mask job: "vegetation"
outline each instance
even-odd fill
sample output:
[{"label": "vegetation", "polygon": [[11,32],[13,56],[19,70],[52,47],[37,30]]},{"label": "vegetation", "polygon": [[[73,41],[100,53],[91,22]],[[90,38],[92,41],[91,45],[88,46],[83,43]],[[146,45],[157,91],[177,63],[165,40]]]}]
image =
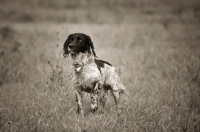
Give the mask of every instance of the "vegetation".
[{"label": "vegetation", "polygon": [[[152,0],[151,2],[146,0],[124,0],[101,1],[93,0],[76,1],[64,0],[45,0],[41,1],[37,0],[32,1],[20,0],[13,1],[9,0],[0,0],[0,70],[0,131],[70,131],[115,131],[195,131],[200,131],[200,43],[200,3],[197,1],[176,1]],[[84,94],[85,117],[78,116],[75,111],[76,107],[74,93],[72,85],[71,64],[70,58],[65,59],[62,54],[62,50],[64,42],[69,34],[76,32],[81,32],[89,35],[94,43],[96,52],[98,57],[111,63],[119,70],[122,81],[129,93],[129,100],[126,105],[126,108],[119,116],[114,109],[114,102],[110,95],[103,114],[99,112],[90,115],[89,108],[90,99],[89,94]]]}]

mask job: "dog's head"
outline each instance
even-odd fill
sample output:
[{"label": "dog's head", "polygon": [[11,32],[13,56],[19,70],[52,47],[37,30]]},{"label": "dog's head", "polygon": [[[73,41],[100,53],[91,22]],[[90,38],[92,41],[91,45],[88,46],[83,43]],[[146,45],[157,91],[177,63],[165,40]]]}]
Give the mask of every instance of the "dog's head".
[{"label": "dog's head", "polygon": [[96,52],[95,54],[93,43],[90,37],[85,34],[81,33],[76,33],[69,35],[63,46],[64,53],[63,56],[66,57],[70,54],[73,55],[75,55],[81,52],[81,53],[85,53],[87,52],[91,54],[92,53],[96,58]]}]

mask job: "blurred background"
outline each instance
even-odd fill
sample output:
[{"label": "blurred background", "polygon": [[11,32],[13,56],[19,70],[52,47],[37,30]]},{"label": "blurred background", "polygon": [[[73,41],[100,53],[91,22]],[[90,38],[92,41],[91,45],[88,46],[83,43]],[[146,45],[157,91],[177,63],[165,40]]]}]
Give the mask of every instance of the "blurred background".
[{"label": "blurred background", "polygon": [[200,7],[199,6],[199,0],[150,0],[89,0],[56,0],[58,1],[50,0],[34,0],[30,1],[26,0],[14,0],[16,1],[8,0],[1,0],[0,11],[0,18],[1,22],[44,22],[71,23],[96,23],[100,24],[107,23],[118,23],[116,24],[125,23],[143,23],[147,22],[150,23],[161,22],[165,23],[174,22],[199,22]]},{"label": "blurred background", "polygon": [[[0,0],[0,132],[9,131],[30,131],[34,132],[39,131],[77,131],[115,131],[152,131],[192,131],[196,132],[200,131],[200,39],[200,0]],[[100,59],[108,61],[115,66],[120,75],[122,82],[127,88],[130,102],[122,115],[116,116],[113,99],[110,95],[106,105],[104,114],[98,113],[89,116],[90,98],[88,94],[84,94],[84,106],[86,117],[81,119],[76,113],[76,108],[72,79],[71,58],[63,58],[63,45],[69,34],[78,32],[84,33],[90,36],[94,44],[97,55]]]}]

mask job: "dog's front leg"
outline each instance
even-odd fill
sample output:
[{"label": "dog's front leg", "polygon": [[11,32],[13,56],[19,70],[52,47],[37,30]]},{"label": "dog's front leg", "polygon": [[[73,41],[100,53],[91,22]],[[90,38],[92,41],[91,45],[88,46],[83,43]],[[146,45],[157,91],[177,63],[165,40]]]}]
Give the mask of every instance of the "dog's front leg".
[{"label": "dog's front leg", "polygon": [[83,107],[83,95],[82,90],[81,92],[78,88],[75,92],[75,94],[77,105],[77,111],[78,115],[80,112],[82,116],[84,116]]},{"label": "dog's front leg", "polygon": [[99,86],[98,88],[99,84],[98,81],[95,85],[94,89],[91,93],[91,112],[95,112],[98,108],[98,100],[99,90]]}]

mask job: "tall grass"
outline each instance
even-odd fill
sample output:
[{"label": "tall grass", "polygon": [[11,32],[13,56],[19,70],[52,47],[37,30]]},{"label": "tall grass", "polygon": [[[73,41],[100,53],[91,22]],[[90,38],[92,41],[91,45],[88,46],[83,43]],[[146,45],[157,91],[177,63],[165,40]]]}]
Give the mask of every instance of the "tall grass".
[{"label": "tall grass", "polygon": [[[14,66],[4,62],[1,66],[9,71],[6,76],[7,81],[2,79],[1,92],[1,107],[0,105],[1,119],[0,125],[2,131],[104,131],[199,131],[199,105],[198,84],[199,74],[197,77],[199,64],[199,46],[195,38],[199,36],[199,31],[194,32],[182,32],[190,29],[194,29],[194,26],[183,24],[174,28],[175,25],[171,24],[167,30],[160,23],[153,26],[148,24],[130,25],[82,25],[56,24],[34,25],[34,27],[29,29],[19,24],[15,27],[8,27],[13,30],[11,34],[17,34],[14,36],[21,36],[11,41],[9,46],[13,45],[16,41],[22,43],[18,50],[21,61],[15,62],[19,55],[14,52],[14,56],[10,53],[6,53],[2,60],[8,58],[12,59],[10,61],[17,65]],[[118,116],[114,109],[114,102],[110,96],[106,105],[104,114],[98,113],[94,114],[89,114],[89,94],[84,94],[84,107],[86,115],[85,117],[78,116],[75,111],[76,107],[71,80],[72,79],[70,66],[71,62],[70,58],[64,59],[62,55],[62,45],[69,32],[83,32],[91,36],[96,48],[97,55],[101,58],[110,62],[121,71],[121,78],[129,93],[129,102],[125,110]],[[57,32],[60,32],[58,40]],[[107,30],[111,31],[108,36]],[[5,78],[2,73],[1,77]],[[48,32],[44,33],[48,28]],[[26,24],[28,26],[33,24]]]},{"label": "tall grass", "polygon": [[[17,5],[13,4],[0,9],[4,12],[15,10],[18,12],[9,18],[1,19],[2,25],[0,25],[0,131],[85,131],[189,131],[200,131],[200,103],[199,92],[200,74],[199,69],[200,65],[199,24],[198,9],[193,10],[192,6],[179,9],[168,4],[157,8],[153,8],[153,4],[149,6],[144,4],[136,4],[134,9],[124,5],[117,5],[123,1],[116,0],[117,9],[110,9],[102,6],[95,10],[90,9],[95,13],[89,13],[81,7],[72,16],[75,7],[70,7],[66,10],[70,12],[65,15],[65,10],[59,4],[50,11],[49,3],[41,5],[47,7],[41,9],[35,2],[29,4],[39,10],[32,12],[27,8],[24,13],[17,9]],[[63,44],[68,35],[75,32],[81,32],[89,35],[94,43],[96,52],[98,57],[109,62],[119,69],[121,80],[126,87],[129,93],[129,100],[124,111],[120,115],[115,111],[114,102],[109,94],[104,113],[97,112],[91,115],[89,110],[90,104],[90,98],[89,94],[84,93],[84,102],[85,118],[76,114],[76,106],[74,92],[72,85],[71,64],[71,59],[62,57],[62,50]],[[24,20],[19,17],[21,12],[22,17],[25,12],[31,19]],[[101,17],[94,15],[103,9],[105,11]],[[52,11],[56,14],[62,12],[60,16],[52,15]],[[62,18],[58,23],[57,18]],[[85,5],[82,2],[79,6]],[[8,15],[1,15],[3,18]],[[60,10],[55,13],[55,9]],[[82,11],[82,15],[77,15]]]}]

